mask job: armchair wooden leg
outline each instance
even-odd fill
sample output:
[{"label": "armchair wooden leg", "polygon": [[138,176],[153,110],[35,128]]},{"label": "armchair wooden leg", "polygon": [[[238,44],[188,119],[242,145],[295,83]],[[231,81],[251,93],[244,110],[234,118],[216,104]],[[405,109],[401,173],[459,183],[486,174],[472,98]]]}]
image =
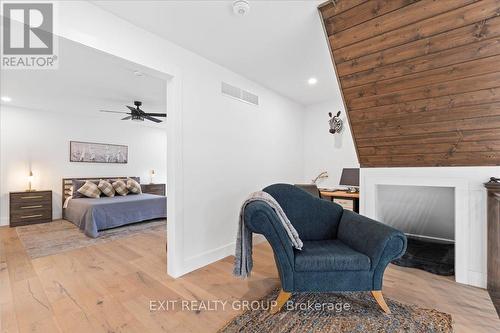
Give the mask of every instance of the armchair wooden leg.
[{"label": "armchair wooden leg", "polygon": [[276,301],[276,305],[275,305],[270,308],[270,312],[271,314],[275,314],[280,311],[280,310],[282,307],[288,300],[291,297],[292,293],[284,291],[285,290],[280,289],[279,295],[277,296]]},{"label": "armchair wooden leg", "polygon": [[371,291],[372,296],[373,296],[378,304],[381,308],[386,314],[390,314],[391,312],[384,299],[382,293],[383,292],[379,290],[377,291]]}]

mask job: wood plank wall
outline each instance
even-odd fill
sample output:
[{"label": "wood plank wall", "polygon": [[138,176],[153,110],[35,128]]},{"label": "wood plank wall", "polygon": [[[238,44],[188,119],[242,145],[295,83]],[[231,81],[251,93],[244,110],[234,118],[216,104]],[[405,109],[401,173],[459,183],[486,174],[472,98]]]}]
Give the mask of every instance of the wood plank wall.
[{"label": "wood plank wall", "polygon": [[500,0],[337,0],[327,2],[319,7],[348,114],[361,167],[452,166],[477,166],[500,165]]}]

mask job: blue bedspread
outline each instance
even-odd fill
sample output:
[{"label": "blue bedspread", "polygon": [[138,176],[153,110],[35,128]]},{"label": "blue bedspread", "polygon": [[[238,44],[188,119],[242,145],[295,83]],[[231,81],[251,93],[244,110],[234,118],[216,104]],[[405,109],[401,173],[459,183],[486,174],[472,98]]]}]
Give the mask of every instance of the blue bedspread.
[{"label": "blue bedspread", "polygon": [[165,196],[161,196],[142,193],[144,194],[138,194],[123,196],[92,198],[77,198],[69,200],[68,205],[65,211],[65,219],[73,223],[81,229],[89,237],[96,238],[99,231],[132,223],[159,218],[167,218],[166,210],[167,200]]}]

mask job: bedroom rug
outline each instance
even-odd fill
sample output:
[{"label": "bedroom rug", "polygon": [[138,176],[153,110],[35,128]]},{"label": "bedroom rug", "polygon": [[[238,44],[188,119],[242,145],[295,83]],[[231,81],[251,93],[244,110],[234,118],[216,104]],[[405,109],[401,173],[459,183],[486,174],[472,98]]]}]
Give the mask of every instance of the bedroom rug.
[{"label": "bedroom rug", "polygon": [[[453,332],[451,315],[432,309],[425,309],[412,305],[407,305],[385,298],[392,313],[388,315],[384,314],[374,300],[369,292],[345,293],[305,293],[293,295],[291,299],[277,315],[271,315],[267,310],[266,305],[277,297],[278,289],[264,297],[261,301],[264,306],[258,310],[249,310],[234,319],[218,332],[220,333],[249,332],[261,333],[266,332],[360,332],[409,332],[422,333]],[[338,311],[339,305],[349,304],[351,309]],[[323,308],[323,310],[314,309],[314,306]]]},{"label": "bedroom rug", "polygon": [[47,223],[16,227],[16,231],[29,256],[33,259],[101,243],[120,238],[127,237],[146,232],[156,232],[162,230],[166,230],[166,219],[159,219],[146,222],[137,223],[121,227],[100,231],[98,238],[90,238],[86,236],[73,224],[65,220],[59,220]]}]

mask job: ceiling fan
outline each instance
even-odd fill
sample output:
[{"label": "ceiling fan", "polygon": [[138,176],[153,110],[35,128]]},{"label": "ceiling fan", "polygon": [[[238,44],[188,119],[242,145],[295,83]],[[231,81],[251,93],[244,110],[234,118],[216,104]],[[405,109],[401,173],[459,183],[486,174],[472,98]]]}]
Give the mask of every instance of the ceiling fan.
[{"label": "ceiling fan", "polygon": [[140,101],[134,101],[135,108],[131,106],[125,105],[131,111],[129,112],[112,111],[106,110],[100,110],[100,112],[116,113],[120,113],[129,115],[120,120],[128,120],[130,119],[134,121],[143,121],[146,119],[158,123],[162,122],[162,120],[153,117],[166,117],[166,113],[147,113],[140,109],[142,102]]}]

